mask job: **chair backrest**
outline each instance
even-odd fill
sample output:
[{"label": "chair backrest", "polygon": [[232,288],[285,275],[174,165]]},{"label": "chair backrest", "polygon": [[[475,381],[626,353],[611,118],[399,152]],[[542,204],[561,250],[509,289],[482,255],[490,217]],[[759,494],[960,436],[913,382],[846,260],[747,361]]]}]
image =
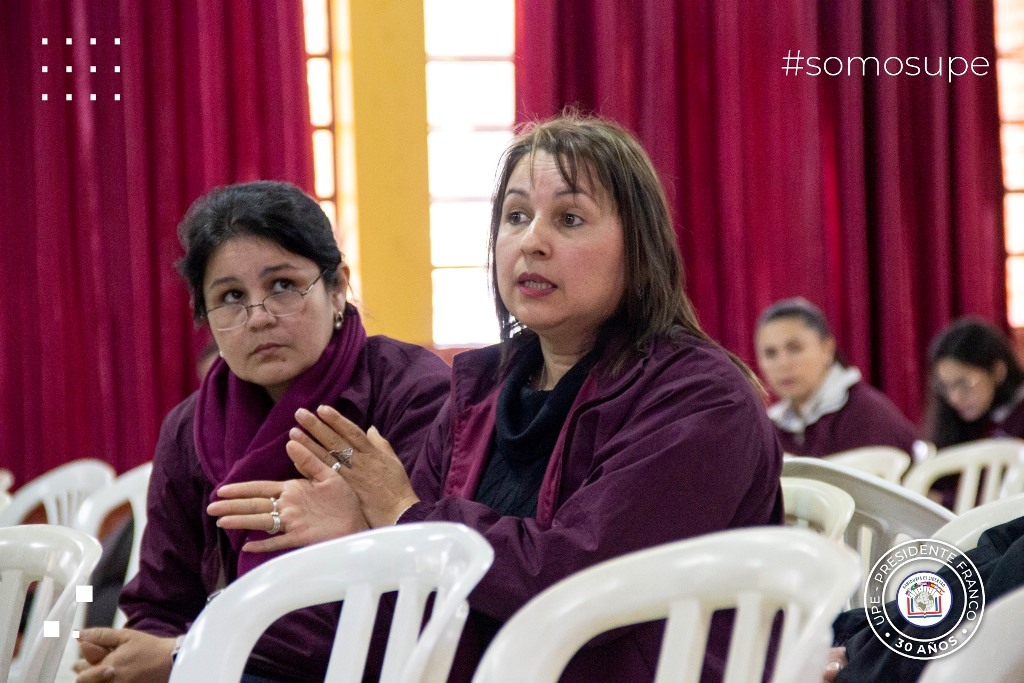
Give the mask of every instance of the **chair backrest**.
[{"label": "chair backrest", "polygon": [[[952,512],[923,496],[875,476],[817,458],[796,458],[783,461],[782,476],[807,478],[826,482],[844,490],[853,497],[856,507],[845,534],[845,542],[858,551],[862,559],[862,576],[866,576],[877,559],[885,552],[900,542],[913,538],[929,538],[943,525],[956,517]],[[863,593],[859,590],[850,604],[857,606],[863,605]]]},{"label": "chair backrest", "polygon": [[19,524],[36,506],[43,505],[48,523],[69,526],[82,502],[91,493],[112,483],[116,473],[109,464],[93,459],[79,459],[57,467],[29,482],[16,491],[10,506],[0,513],[0,527]]},{"label": "chair backrest", "polygon": [[841,540],[855,510],[855,502],[849,494],[835,486],[816,480],[793,477],[782,477],[781,482],[785,511],[786,525],[813,529],[834,540]]},{"label": "chair backrest", "polygon": [[[0,680],[16,683],[52,683],[57,673],[60,660],[70,636],[75,613],[79,608],[76,591],[78,585],[87,585],[88,579],[101,554],[101,548],[96,540],[74,529],[52,525],[23,525],[0,528]],[[19,657],[12,661],[15,642],[28,589],[34,582],[36,587],[32,597],[33,611],[43,615],[42,619],[29,621],[24,633]],[[44,637],[44,622],[58,622],[58,636]]]},{"label": "chair backrest", "polygon": [[5,468],[0,468],[0,492],[7,492],[14,483],[14,477],[12,472]]},{"label": "chair backrest", "polygon": [[831,623],[859,581],[859,563],[855,554],[841,544],[805,529],[763,527],[720,532],[639,551],[598,564],[563,580],[532,599],[508,621],[488,648],[473,680],[477,683],[515,681],[556,682],[571,658],[590,638],[618,627],[667,618],[655,682],[695,682],[700,678],[712,612],[723,609],[736,608],[724,683],[761,681],[776,612],[785,613],[772,681],[791,683],[820,680],[831,639]]},{"label": "chair backrest", "polygon": [[981,534],[989,528],[1011,521],[1024,515],[1024,494],[1019,494],[985,504],[964,512],[943,526],[933,534],[932,538],[946,542],[964,551],[976,547]]},{"label": "chair backrest", "polygon": [[918,679],[919,683],[959,683],[972,680],[983,680],[987,683],[1020,683],[1024,667],[1024,649],[1020,645],[1020,635],[1024,628],[1024,588],[1018,588],[987,605],[976,631],[968,643],[950,655],[934,661],[927,665]]},{"label": "chair backrest", "polygon": [[0,512],[7,508],[11,504],[12,500],[12,496],[8,493],[4,491],[0,491]]},{"label": "chair backrest", "polygon": [[[152,470],[152,462],[138,466],[122,474],[110,485],[94,492],[83,501],[72,522],[72,526],[94,537],[99,537],[103,523],[109,514],[118,508],[126,504],[130,505],[133,519],[133,538],[131,551],[124,581],[126,583],[134,577],[138,570],[139,552],[147,518],[146,510],[148,485]],[[125,615],[119,609],[113,625],[120,628],[125,622]]]},{"label": "chair backrest", "polygon": [[916,464],[908,471],[903,483],[909,489],[925,496],[936,480],[948,475],[959,475],[954,511],[959,514],[979,504],[991,502],[1011,493],[1021,492],[1007,490],[1003,485],[1021,481],[1020,473],[1024,468],[1024,440],[1012,438],[995,438],[975,441],[939,450],[936,457]]},{"label": "chair backrest", "polygon": [[911,456],[903,450],[889,446],[870,446],[845,451],[822,457],[826,461],[850,467],[854,469],[878,476],[887,481],[898,483],[911,464]]},{"label": "chair backrest", "polygon": [[[172,671],[170,683],[191,683],[198,680],[226,681],[239,679],[254,643],[271,623],[287,612],[307,606],[344,600],[328,666],[326,683],[361,681],[380,594],[399,591],[380,680],[390,682],[446,681],[468,610],[467,596],[493,562],[493,551],[487,541],[478,533],[462,525],[441,522],[402,525],[373,530],[303,548],[271,560],[240,577],[209,603],[190,628]],[[426,600],[432,592],[437,591],[429,621],[421,632]],[[332,566],[332,571],[310,571],[310,567]]]}]

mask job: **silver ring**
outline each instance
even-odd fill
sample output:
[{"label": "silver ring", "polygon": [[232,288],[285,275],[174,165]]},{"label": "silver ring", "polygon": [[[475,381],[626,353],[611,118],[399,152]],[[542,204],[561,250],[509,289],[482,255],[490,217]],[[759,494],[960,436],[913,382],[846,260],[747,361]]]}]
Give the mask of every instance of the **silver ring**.
[{"label": "silver ring", "polygon": [[342,466],[340,462],[337,462],[332,465],[331,469],[336,472],[338,472]]},{"label": "silver ring", "polygon": [[271,514],[279,512],[278,511],[278,500],[273,496],[269,498],[272,508]]},{"label": "silver ring", "polygon": [[339,450],[331,450],[327,453],[337,461],[337,464],[344,466],[348,468],[352,468],[352,458],[355,450],[351,447],[347,447]]},{"label": "silver ring", "polygon": [[276,511],[270,513],[272,520],[272,526],[267,533],[271,535],[277,534],[281,529],[280,513]]}]

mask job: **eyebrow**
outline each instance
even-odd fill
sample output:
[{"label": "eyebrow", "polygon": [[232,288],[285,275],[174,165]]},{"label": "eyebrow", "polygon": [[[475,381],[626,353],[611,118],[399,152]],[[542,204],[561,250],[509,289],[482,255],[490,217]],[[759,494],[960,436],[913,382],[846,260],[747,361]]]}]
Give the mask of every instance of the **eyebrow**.
[{"label": "eyebrow", "polygon": [[[297,271],[301,269],[294,265],[286,263],[269,266],[260,271],[259,278],[264,279],[269,276],[284,271]],[[220,285],[224,284],[237,282],[239,279],[234,276],[226,276],[217,279],[208,284],[205,289],[209,291]]]},{"label": "eyebrow", "polygon": [[[568,187],[566,188],[555,192],[555,197],[572,196],[581,195],[596,203],[598,202],[593,195],[579,187],[576,191],[574,191]],[[511,187],[506,189],[505,196],[506,200],[511,195],[517,195],[525,198],[529,195],[525,190],[518,188]]]}]

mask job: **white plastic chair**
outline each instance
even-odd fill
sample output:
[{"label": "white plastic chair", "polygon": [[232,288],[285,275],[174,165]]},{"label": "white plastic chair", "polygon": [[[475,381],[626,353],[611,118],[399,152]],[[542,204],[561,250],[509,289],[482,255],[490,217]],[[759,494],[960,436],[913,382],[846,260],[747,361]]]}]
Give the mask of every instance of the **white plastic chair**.
[{"label": "white plastic chair", "polygon": [[[23,525],[0,528],[0,679],[9,683],[52,683],[57,673],[60,660],[70,636],[75,613],[79,609],[76,592],[77,585],[87,585],[88,578],[100,557],[101,548],[96,540],[74,529],[52,525]],[[36,581],[31,614],[25,630],[19,657],[11,661],[28,587]],[[46,621],[58,621],[58,637],[44,637],[43,626]]]},{"label": "white plastic chair", "polygon": [[918,681],[922,683],[962,683],[966,681],[983,681],[987,683],[1020,683],[1024,667],[1024,649],[1020,645],[1020,635],[1024,627],[1024,588],[1018,588],[987,605],[976,632],[968,643],[951,655],[936,660],[927,665]]},{"label": "white plastic chair", "polygon": [[852,497],[844,491],[834,486],[821,481],[792,477],[782,477],[781,482],[785,511],[786,525],[809,528],[820,533],[833,540],[841,540],[855,510],[855,503]]},{"label": "white plastic chair", "polygon": [[846,466],[878,476],[887,481],[898,483],[911,464],[911,456],[903,450],[889,446],[870,446],[845,451],[826,456],[821,459]]},{"label": "white plastic chair", "polygon": [[[152,462],[138,466],[122,474],[110,485],[96,491],[84,500],[73,521],[72,526],[94,537],[99,537],[104,520],[111,512],[126,504],[130,505],[133,519],[133,543],[124,580],[126,584],[138,572],[139,553],[141,542],[147,519],[146,513],[148,485],[152,470]],[[118,609],[113,626],[120,627],[125,623],[125,615]]]},{"label": "white plastic chair", "polygon": [[524,681],[545,683],[557,681],[573,655],[594,636],[622,626],[667,618],[655,682],[695,682],[700,678],[712,612],[736,607],[724,683],[761,681],[775,613],[781,609],[784,618],[772,681],[789,683],[820,682],[831,639],[831,623],[859,581],[859,562],[851,549],[805,529],[763,527],[720,532],[635,552],[599,564],[564,579],[530,601],[507,622],[488,649],[473,680],[477,683]]},{"label": "white plastic chair", "polygon": [[[318,604],[344,600],[325,679],[327,683],[361,681],[380,594],[399,591],[380,680],[387,682],[443,682],[447,678],[468,610],[467,597],[494,560],[490,544],[478,533],[462,525],[441,522],[402,525],[373,530],[303,548],[268,561],[235,581],[206,606],[187,634],[171,674],[170,683],[238,680],[256,640],[271,623],[289,611]],[[437,593],[428,624],[420,631],[426,599],[435,589]],[[311,567],[331,567],[330,571],[311,571]]]},{"label": "white plastic chair", "polygon": [[6,509],[10,505],[12,501],[12,497],[9,493],[5,492],[0,492],[0,512]]},{"label": "white plastic chair", "polygon": [[977,546],[978,541],[983,532],[990,528],[1010,521],[1024,515],[1024,493],[1013,496],[979,506],[961,514],[935,532],[932,538],[946,542],[962,550],[968,550]]},{"label": "white plastic chair", "polygon": [[[862,575],[866,576],[877,559],[885,552],[902,541],[914,538],[929,538],[942,526],[956,516],[949,510],[923,496],[875,476],[817,458],[797,458],[783,461],[782,475],[786,477],[799,477],[823,481],[838,487],[852,496],[856,505],[853,516],[844,536],[846,543],[858,551],[862,559]],[[857,606],[863,605],[863,596],[859,590],[850,604]]]},{"label": "white plastic chair", "polygon": [[44,507],[47,523],[70,526],[74,516],[84,499],[93,492],[111,484],[115,477],[115,472],[109,464],[94,459],[80,459],[55,468],[27,483],[15,492],[10,506],[0,513],[0,527],[20,524],[27,515],[39,505]]},{"label": "white plastic chair", "polygon": [[[996,438],[979,440],[939,450],[936,457],[916,464],[906,474],[903,484],[910,490],[926,495],[934,483],[943,476],[959,475],[954,511],[959,514],[980,504],[991,502],[1007,495],[1020,492],[1021,472],[1024,468],[1024,440],[1011,438]],[[984,485],[979,486],[984,472]]]},{"label": "white plastic chair", "polygon": [[14,477],[12,472],[5,468],[0,468],[0,493],[9,491],[14,482]]}]

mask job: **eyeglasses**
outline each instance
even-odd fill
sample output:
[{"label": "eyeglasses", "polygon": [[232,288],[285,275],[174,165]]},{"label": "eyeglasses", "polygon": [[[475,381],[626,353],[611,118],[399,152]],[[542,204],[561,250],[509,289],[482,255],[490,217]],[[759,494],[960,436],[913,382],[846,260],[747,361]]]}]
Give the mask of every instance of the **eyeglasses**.
[{"label": "eyeglasses", "polygon": [[219,331],[225,331],[238,328],[246,324],[250,309],[262,306],[267,313],[278,318],[294,315],[302,310],[305,297],[326,272],[325,269],[304,291],[290,290],[274,293],[267,296],[260,302],[247,305],[243,304],[227,304],[210,309],[206,312],[205,316],[212,329]]},{"label": "eyeglasses", "polygon": [[948,397],[954,394],[962,395],[970,392],[977,388],[981,381],[982,377],[977,375],[967,377],[963,377],[954,381],[947,383],[937,380],[933,381],[933,391],[940,396]]}]

